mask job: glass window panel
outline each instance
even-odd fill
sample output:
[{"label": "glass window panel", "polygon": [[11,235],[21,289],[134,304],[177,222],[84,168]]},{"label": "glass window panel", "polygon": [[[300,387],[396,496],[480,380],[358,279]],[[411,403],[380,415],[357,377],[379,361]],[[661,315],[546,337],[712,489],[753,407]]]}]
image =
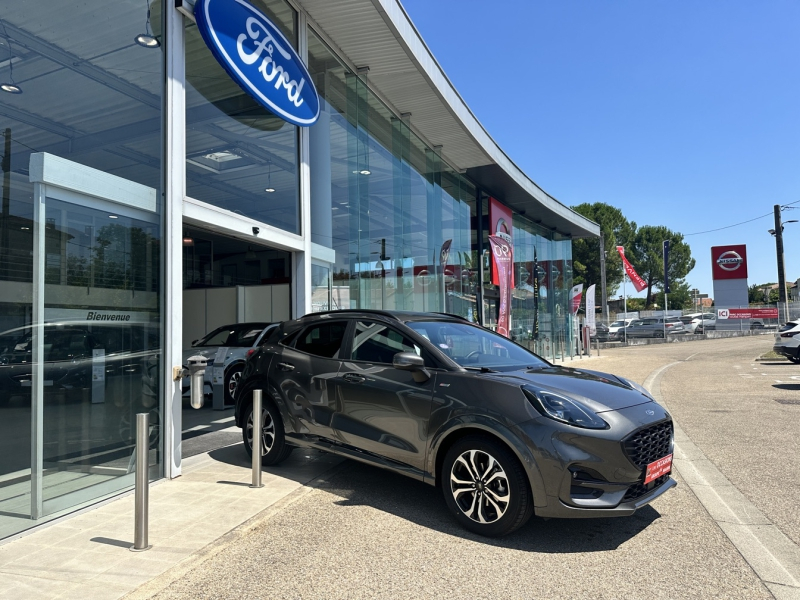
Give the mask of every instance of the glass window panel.
[{"label": "glass window panel", "polygon": [[401,352],[409,352],[421,355],[421,348],[415,344],[409,339],[395,330],[381,323],[372,321],[360,321],[356,323],[350,359],[374,363],[392,364],[394,355]]},{"label": "glass window panel", "polygon": [[[2,93],[3,174],[0,247],[0,539],[131,485],[132,426],[134,413],[149,410],[154,427],[150,460],[152,478],[161,474],[160,416],[163,403],[159,394],[161,341],[161,186],[163,47],[144,48],[133,41],[144,29],[150,7],[150,30],[161,40],[161,1],[118,0],[98,8],[80,0],[43,3],[0,0],[3,29],[0,62],[13,65],[13,78],[23,94]],[[30,182],[31,156],[43,152],[71,162],[73,172],[85,167],[148,187],[156,200],[154,210],[125,215],[95,196],[65,203],[48,194],[45,202],[43,251],[39,265],[44,270],[45,290],[36,290],[44,300],[41,333],[43,386],[32,380],[34,249],[34,184]],[[33,403],[43,412],[43,426],[32,431],[31,419]],[[92,316],[128,315],[131,320],[102,322]],[[32,444],[39,440],[41,462],[32,461]],[[41,480],[40,503],[31,495]]]},{"label": "glass window panel", "polygon": [[[186,29],[186,159],[187,195],[230,211],[293,233],[300,233],[299,211],[298,129],[259,104],[230,78],[205,45],[195,24],[187,20]],[[296,13],[284,0],[253,0],[253,5],[269,17],[297,48]]]},{"label": "glass window panel", "polygon": [[346,327],[346,322],[333,322],[310,327],[299,336],[294,346],[296,350],[323,357],[330,358],[338,358]]}]

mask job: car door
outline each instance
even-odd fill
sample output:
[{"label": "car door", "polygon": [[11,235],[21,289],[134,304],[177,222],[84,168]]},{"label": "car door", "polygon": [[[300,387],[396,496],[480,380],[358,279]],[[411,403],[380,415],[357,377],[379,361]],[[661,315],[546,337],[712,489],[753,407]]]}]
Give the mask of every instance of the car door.
[{"label": "car door", "polygon": [[382,321],[365,319],[356,321],[348,334],[348,354],[340,372],[338,387],[342,406],[333,419],[336,436],[344,443],[409,466],[416,470],[423,470],[427,443],[427,431],[436,374],[431,371],[429,380],[420,383],[416,382],[411,372],[395,369],[392,365],[394,355],[400,352],[411,352],[424,356],[427,366],[433,363],[425,350],[396,328]]},{"label": "car door", "polygon": [[646,334],[646,329],[643,320],[633,320],[627,328],[626,333],[627,337],[641,337]]},{"label": "car door", "polygon": [[285,414],[288,418],[287,432],[321,437],[328,440],[332,438],[331,419],[337,400],[335,381],[341,365],[341,352],[348,320],[329,320],[325,319],[307,326],[297,335],[293,336],[288,345],[277,344],[276,354],[270,364],[268,377],[271,394],[277,395],[286,408]]}]

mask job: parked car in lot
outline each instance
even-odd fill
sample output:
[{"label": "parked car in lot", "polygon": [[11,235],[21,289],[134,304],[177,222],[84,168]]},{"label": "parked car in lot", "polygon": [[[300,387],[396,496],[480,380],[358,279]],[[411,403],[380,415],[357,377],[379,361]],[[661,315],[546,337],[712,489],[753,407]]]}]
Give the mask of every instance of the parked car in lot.
[{"label": "parked car in lot", "polygon": [[696,334],[703,334],[705,331],[714,330],[716,325],[716,315],[713,313],[692,313],[680,317],[680,321],[682,322],[687,333]]},{"label": "parked car in lot", "polygon": [[623,329],[628,326],[636,319],[632,318],[627,318],[614,321],[609,325],[609,340],[613,341],[616,340],[620,340],[624,339],[624,334]]},{"label": "parked car in lot", "polygon": [[779,329],[775,336],[775,342],[773,348],[774,352],[786,357],[793,362],[800,364],[800,321],[789,321]]},{"label": "parked car in lot", "polygon": [[[186,367],[188,358],[199,354],[208,360],[204,380],[204,393],[209,394],[213,392],[213,369],[220,366],[224,367],[223,376],[224,399],[226,404],[233,404],[243,368],[246,359],[265,337],[265,334],[276,324],[261,322],[253,322],[226,325],[219,327],[200,339],[192,341],[192,348],[183,350],[183,366]],[[215,364],[215,360],[221,348],[224,355],[224,361],[222,365]],[[187,376],[183,381],[182,387],[184,392],[188,393],[190,386],[190,380]]]},{"label": "parked car in lot", "polygon": [[247,361],[236,399],[235,423],[242,428],[245,449],[252,454],[253,424],[252,391],[263,390],[262,427],[262,464],[275,464],[285,459],[294,446],[323,450],[388,469],[439,487],[451,512],[464,527],[482,535],[499,536],[521,527],[532,514],[548,517],[605,517],[630,515],[675,485],[669,475],[673,449],[673,425],[670,415],[639,385],[621,377],[589,370],[556,367],[512,341],[458,317],[428,313],[347,310],[312,314],[277,326]]},{"label": "parked car in lot", "polygon": [[602,323],[596,323],[596,331],[593,338],[601,342],[610,341],[610,332],[609,327]]},{"label": "parked car in lot", "polygon": [[626,328],[626,334],[628,338],[647,337],[663,338],[666,330],[667,335],[678,334],[685,334],[686,330],[678,317],[667,317],[665,322],[665,317],[652,317],[635,320]]}]

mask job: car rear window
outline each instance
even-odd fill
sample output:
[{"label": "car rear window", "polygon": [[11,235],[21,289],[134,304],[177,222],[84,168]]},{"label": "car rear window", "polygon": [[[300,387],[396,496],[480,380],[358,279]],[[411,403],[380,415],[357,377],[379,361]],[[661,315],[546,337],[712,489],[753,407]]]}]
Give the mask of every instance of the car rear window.
[{"label": "car rear window", "polygon": [[779,329],[780,332],[783,332],[788,331],[798,326],[799,325],[795,322],[790,322],[792,321],[788,322]]}]

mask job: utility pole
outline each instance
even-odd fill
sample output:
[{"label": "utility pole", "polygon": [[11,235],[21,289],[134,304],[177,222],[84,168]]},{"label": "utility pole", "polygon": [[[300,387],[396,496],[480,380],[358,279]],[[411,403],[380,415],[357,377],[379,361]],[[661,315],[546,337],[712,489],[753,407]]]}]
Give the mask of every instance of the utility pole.
[{"label": "utility pole", "polygon": [[783,303],[783,313],[784,323],[789,321],[788,308],[788,304],[786,294],[785,268],[784,265],[784,251],[782,235],[783,227],[781,220],[781,206],[776,204],[774,207],[774,215],[775,225],[774,234],[776,241],[776,247],[779,293],[779,302]]},{"label": "utility pole", "polygon": [[601,277],[602,311],[608,325],[610,322],[607,296],[606,277],[606,253],[603,233],[601,231],[600,236],[600,255]]}]

